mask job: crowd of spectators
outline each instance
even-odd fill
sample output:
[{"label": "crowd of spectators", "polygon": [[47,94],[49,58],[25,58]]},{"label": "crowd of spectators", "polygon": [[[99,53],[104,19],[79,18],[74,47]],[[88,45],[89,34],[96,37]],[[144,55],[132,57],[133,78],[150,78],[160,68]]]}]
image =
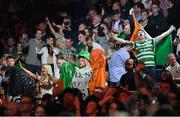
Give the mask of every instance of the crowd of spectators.
[{"label": "crowd of spectators", "polygon": [[[0,0],[0,97],[0,116],[11,116],[180,116],[180,66],[178,62],[180,62],[180,4],[179,0]],[[155,55],[156,47],[157,43],[162,42],[167,38],[169,36],[171,40],[171,51],[168,55],[163,57],[168,61],[160,66],[154,57],[162,55]],[[137,30],[136,34],[138,41],[132,41],[134,32],[137,27],[135,18],[142,28]]]}]

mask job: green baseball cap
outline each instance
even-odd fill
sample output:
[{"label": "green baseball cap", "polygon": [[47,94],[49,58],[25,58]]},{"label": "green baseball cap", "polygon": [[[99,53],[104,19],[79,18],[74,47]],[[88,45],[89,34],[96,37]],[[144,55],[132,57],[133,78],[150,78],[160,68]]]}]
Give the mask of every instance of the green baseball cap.
[{"label": "green baseball cap", "polygon": [[81,51],[78,56],[78,58],[82,57],[86,58],[89,62],[93,62],[92,61],[89,57],[90,57],[90,53],[86,51]]}]

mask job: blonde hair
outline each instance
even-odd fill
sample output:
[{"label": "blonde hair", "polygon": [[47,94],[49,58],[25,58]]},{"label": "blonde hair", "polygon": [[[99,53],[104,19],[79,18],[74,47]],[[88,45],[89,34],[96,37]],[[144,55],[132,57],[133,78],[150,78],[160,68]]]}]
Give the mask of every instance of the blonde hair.
[{"label": "blonde hair", "polygon": [[51,76],[53,76],[53,74],[52,70],[51,65],[44,64],[41,66],[44,66],[47,70],[48,74]]}]

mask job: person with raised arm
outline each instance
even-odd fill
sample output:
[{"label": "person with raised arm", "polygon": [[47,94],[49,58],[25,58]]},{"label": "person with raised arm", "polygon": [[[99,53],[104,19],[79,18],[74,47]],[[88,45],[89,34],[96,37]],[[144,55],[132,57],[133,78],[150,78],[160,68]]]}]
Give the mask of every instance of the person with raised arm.
[{"label": "person with raised arm", "polygon": [[[31,77],[37,80],[36,88],[34,94],[35,97],[42,98],[43,95],[47,93],[51,94],[52,95],[53,84],[52,79],[52,70],[50,66],[42,65],[41,68],[41,75],[40,75],[37,73],[35,74],[25,68],[21,65],[21,61],[20,64],[20,68]],[[37,96],[36,94],[37,92]]]},{"label": "person with raised arm", "polygon": [[122,43],[132,43],[133,47],[137,54],[136,56],[138,61],[140,62],[144,62],[145,66],[145,72],[150,75],[154,80],[155,78],[155,52],[156,44],[160,42],[162,40],[172,32],[175,30],[175,27],[172,25],[167,31],[158,36],[154,38],[148,38],[148,37],[144,30],[142,29],[138,30],[136,34],[137,34],[138,38],[138,41],[133,42],[126,40],[121,39],[114,36],[114,34],[112,34],[112,37],[116,40]]},{"label": "person with raised arm", "polygon": [[41,55],[41,62],[42,66],[44,64],[48,65],[52,68],[53,74],[54,74],[57,69],[58,69],[56,63],[55,65],[56,61],[57,57],[56,57],[59,53],[59,49],[55,47],[55,40],[53,35],[49,35],[48,37],[47,35],[47,45],[39,49],[40,48],[36,48],[36,53],[40,55]]},{"label": "person with raised arm", "polygon": [[[47,16],[46,19],[48,25],[50,29],[52,34],[54,35],[57,40],[56,41],[56,46],[59,48],[64,48],[65,42],[64,33],[63,32],[64,28],[64,24],[62,25],[58,25],[53,22],[52,25],[49,19],[48,18]],[[57,33],[54,28],[53,27],[53,26],[58,28],[59,30]]]}]

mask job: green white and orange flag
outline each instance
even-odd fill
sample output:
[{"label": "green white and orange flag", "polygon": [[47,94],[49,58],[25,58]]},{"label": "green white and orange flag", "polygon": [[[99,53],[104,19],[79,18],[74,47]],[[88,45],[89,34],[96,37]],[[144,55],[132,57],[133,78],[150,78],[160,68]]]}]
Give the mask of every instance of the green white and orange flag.
[{"label": "green white and orange flag", "polygon": [[168,64],[167,57],[169,54],[173,52],[172,46],[172,42],[171,37],[172,39],[171,35],[168,36],[164,38],[166,39],[164,39],[157,44],[156,43],[155,56],[156,65],[163,65]]},{"label": "green white and orange flag", "polygon": [[[164,38],[166,39],[164,39],[160,42],[157,45],[156,43],[155,55],[155,59],[156,65],[164,65],[168,63],[167,58],[168,54],[172,53],[173,49],[172,51],[172,44],[171,35],[168,36]],[[134,13],[132,13],[132,15],[134,22],[135,27],[131,38],[130,41],[138,41],[138,38],[136,34],[139,29],[143,29],[146,34],[147,38],[152,38],[142,27],[141,25],[136,18]]]},{"label": "green white and orange flag", "polygon": [[134,30],[130,39],[130,41],[134,41],[132,42],[137,41],[138,41],[138,38],[136,34],[138,30],[142,29],[142,26],[141,25],[136,18],[134,13],[133,11],[132,15],[134,23]]}]

